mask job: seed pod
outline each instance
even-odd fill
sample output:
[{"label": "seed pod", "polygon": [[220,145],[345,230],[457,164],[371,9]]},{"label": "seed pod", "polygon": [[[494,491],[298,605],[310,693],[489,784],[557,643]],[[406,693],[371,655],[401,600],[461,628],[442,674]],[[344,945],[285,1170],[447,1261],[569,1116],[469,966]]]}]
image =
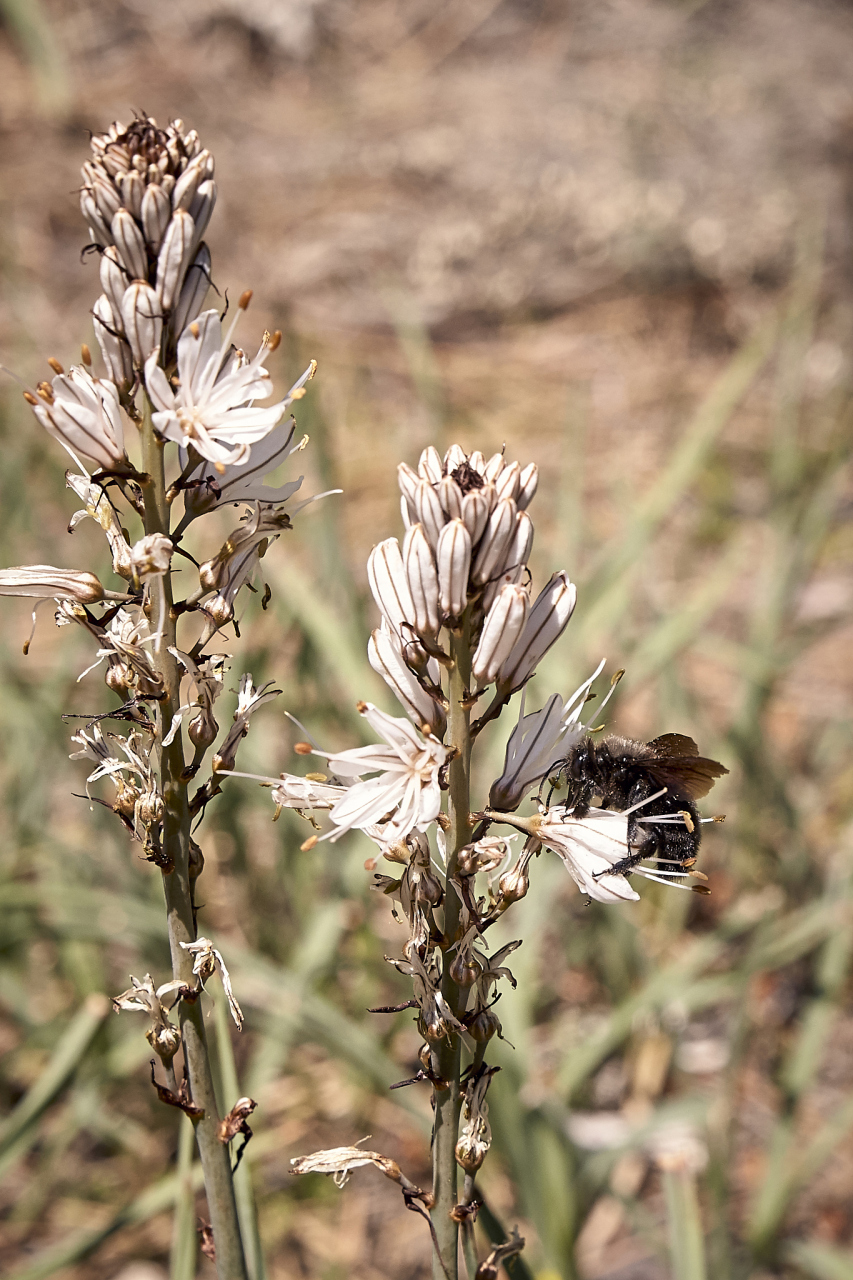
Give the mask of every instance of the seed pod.
[{"label": "seed pod", "polygon": [[180,208],[173,216],[164,237],[157,264],[157,289],[163,311],[170,311],[182,285],[192,250],[195,234],[195,227],[190,214]]},{"label": "seed pod", "polygon": [[480,975],[482,969],[481,965],[472,958],[459,951],[451,962],[450,971],[451,978],[461,987],[470,987]]},{"label": "seed pod", "polygon": [[161,185],[153,182],[146,186],[141,205],[141,220],[146,241],[152,253],[158,253],[166,230],[171,219],[171,200]]},{"label": "seed pod", "polygon": [[461,616],[467,603],[467,593],[471,556],[471,541],[469,533],[461,519],[455,519],[444,527],[438,540],[437,555],[440,606],[443,614],[451,619]]},{"label": "seed pod", "polygon": [[145,244],[142,234],[133,217],[127,210],[120,208],[111,222],[112,237],[117,249],[122,263],[127,270],[132,280],[143,280],[147,279],[148,259]]},{"label": "seed pod", "polygon": [[422,526],[418,523],[410,526],[404,540],[402,552],[404,566],[414,608],[414,626],[419,635],[437,635],[440,626],[439,609],[439,582],[432,550]]},{"label": "seed pod", "polygon": [[141,367],[151,352],[159,346],[163,324],[161,305],[156,291],[148,285],[140,281],[135,281],[125,292],[122,302],[122,315],[125,333],[133,354],[135,364]]},{"label": "seed pod", "polygon": [[501,1030],[501,1024],[496,1014],[490,1009],[482,1009],[467,1026],[470,1035],[478,1043],[488,1042],[495,1034],[499,1034]]}]

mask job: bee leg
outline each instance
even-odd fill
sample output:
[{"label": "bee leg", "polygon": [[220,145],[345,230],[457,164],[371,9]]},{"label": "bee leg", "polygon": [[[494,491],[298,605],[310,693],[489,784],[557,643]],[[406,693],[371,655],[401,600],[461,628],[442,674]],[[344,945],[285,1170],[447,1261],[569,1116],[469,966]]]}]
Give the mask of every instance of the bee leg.
[{"label": "bee leg", "polygon": [[621,859],[610,867],[600,872],[593,873],[593,878],[598,880],[601,876],[615,874],[628,875],[637,864],[643,860],[644,855],[640,854],[634,854]]}]

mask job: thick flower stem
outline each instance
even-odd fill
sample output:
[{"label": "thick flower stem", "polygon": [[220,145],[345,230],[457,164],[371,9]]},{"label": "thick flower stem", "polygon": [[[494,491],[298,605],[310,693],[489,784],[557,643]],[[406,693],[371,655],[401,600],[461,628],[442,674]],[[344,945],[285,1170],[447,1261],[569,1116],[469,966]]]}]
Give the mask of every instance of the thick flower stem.
[{"label": "thick flower stem", "polygon": [[[248,1280],[235,1202],[229,1150],[218,1138],[219,1117],[212,1078],[200,999],[180,1003],[181,1030],[193,1104],[204,1109],[204,1118],[194,1122],[215,1245],[218,1280]],[[164,804],[162,852],[174,868],[163,873],[173,977],[194,986],[191,955],[179,945],[196,940],[189,870],[190,809],[186,783],[182,779],[185,764],[182,739],[179,732],[169,747],[159,750],[160,780]],[[171,613],[172,597],[171,573],[152,581],[152,623],[156,625],[165,593],[165,633],[155,646],[151,657],[165,683],[165,697],[160,704],[160,723],[165,734],[180,703],[180,669],[169,648],[176,646],[176,621]],[[157,441],[151,420],[150,408],[147,404],[142,431],[143,466],[150,479],[145,489],[145,534],[169,533],[169,509],[167,504],[162,444]]]},{"label": "thick flower stem", "polygon": [[[458,1170],[455,1153],[461,1106],[460,1084],[461,1042],[457,1034],[445,1038],[435,1047],[434,1059],[438,1074],[450,1087],[434,1090],[435,1111],[432,1148],[434,1205],[432,1219],[440,1255],[433,1259],[434,1280],[458,1280],[458,1224],[450,1215],[457,1202]],[[470,711],[465,705],[470,682],[471,654],[467,621],[460,634],[451,636],[452,666],[449,679],[448,743],[458,752],[448,767],[450,825],[447,835],[448,864],[447,873],[448,884],[455,872],[459,852],[471,837],[470,810]],[[444,903],[445,919],[442,994],[455,1015],[461,1012],[460,989],[450,976],[450,948],[455,944],[461,901],[449,886]]]}]

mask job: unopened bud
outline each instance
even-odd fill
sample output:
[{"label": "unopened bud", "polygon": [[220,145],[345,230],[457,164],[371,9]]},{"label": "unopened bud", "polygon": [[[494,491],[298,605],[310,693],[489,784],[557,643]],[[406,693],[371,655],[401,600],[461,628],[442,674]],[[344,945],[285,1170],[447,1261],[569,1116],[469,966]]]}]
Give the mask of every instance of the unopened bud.
[{"label": "unopened bud", "polygon": [[458,618],[466,608],[469,572],[471,563],[471,537],[462,519],[454,519],[442,528],[436,552],[439,584],[439,602],[443,614],[451,618]]}]

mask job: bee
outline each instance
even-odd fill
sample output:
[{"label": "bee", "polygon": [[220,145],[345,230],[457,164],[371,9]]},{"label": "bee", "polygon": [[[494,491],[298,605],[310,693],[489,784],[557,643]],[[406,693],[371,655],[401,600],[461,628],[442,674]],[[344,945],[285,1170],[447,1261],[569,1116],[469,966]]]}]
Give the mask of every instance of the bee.
[{"label": "bee", "polygon": [[716,780],[729,772],[722,764],[699,755],[695,741],[681,734],[666,734],[645,744],[613,735],[598,743],[588,734],[551,773],[551,783],[557,785],[564,779],[568,789],[565,805],[567,814],[581,820],[589,814],[593,799],[598,797],[601,807],[629,814],[628,841],[630,854],[610,868],[610,874],[625,874],[646,858],[691,867],[695,862],[701,839],[701,821],[695,802],[707,795]]}]

